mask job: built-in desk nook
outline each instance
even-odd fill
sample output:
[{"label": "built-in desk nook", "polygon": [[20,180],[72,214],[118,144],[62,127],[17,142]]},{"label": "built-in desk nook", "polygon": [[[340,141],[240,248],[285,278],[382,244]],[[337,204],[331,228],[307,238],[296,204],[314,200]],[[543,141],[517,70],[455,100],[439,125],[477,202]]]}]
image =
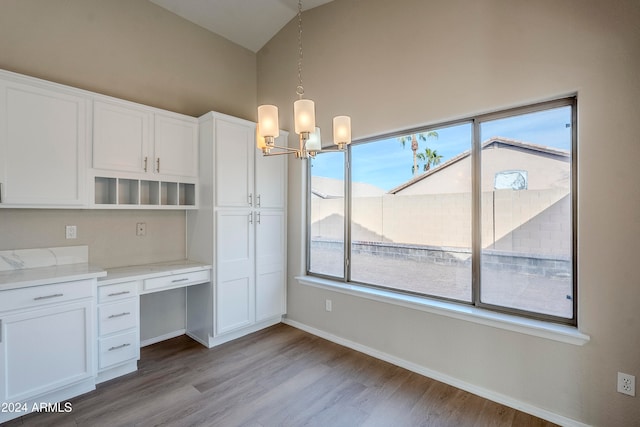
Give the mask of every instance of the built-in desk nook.
[{"label": "built-in desk nook", "polygon": [[[88,264],[88,246],[0,251],[0,402],[19,402],[24,411],[0,412],[0,423],[22,415],[43,402],[54,404],[95,389],[96,384],[136,370],[140,354],[140,300],[147,294],[199,285],[209,288],[211,277],[211,266],[185,260],[110,269],[105,269]],[[202,313],[189,313],[197,318]]]}]

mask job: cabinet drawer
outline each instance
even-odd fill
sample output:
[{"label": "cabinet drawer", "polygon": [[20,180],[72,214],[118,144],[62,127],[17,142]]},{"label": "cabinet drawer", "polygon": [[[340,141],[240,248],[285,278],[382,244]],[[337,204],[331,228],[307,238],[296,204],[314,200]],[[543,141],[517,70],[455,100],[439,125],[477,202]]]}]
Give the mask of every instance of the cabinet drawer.
[{"label": "cabinet drawer", "polygon": [[84,280],[46,285],[20,288],[3,291],[0,291],[0,312],[10,310],[27,308],[91,297],[93,296],[94,279],[89,280]]},{"label": "cabinet drawer", "polygon": [[189,273],[177,274],[144,280],[143,290],[147,291],[165,288],[167,289],[187,286],[192,284],[203,283],[210,280],[210,270],[203,270]]},{"label": "cabinet drawer", "polygon": [[138,298],[130,298],[130,299],[115,303],[103,305],[98,308],[99,330],[100,336],[108,335],[115,332],[137,327],[138,321]]},{"label": "cabinet drawer", "polygon": [[132,297],[137,295],[137,282],[133,281],[131,282],[117,283],[117,284],[98,286],[98,302],[101,303],[116,301]]},{"label": "cabinet drawer", "polygon": [[131,359],[139,359],[139,345],[138,330],[126,333],[117,335],[99,340],[99,369],[104,369],[116,364],[124,362]]}]

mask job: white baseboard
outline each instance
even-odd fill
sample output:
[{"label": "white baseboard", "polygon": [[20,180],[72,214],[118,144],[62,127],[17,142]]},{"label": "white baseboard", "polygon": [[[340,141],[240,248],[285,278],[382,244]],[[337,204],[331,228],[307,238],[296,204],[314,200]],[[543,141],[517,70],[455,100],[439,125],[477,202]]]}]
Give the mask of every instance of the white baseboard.
[{"label": "white baseboard", "polygon": [[493,391],[458,379],[442,373],[360,344],[293,320],[285,318],[282,322],[288,325],[349,348],[425,376],[477,395],[487,399],[566,427],[589,427],[588,425],[502,394]]},{"label": "white baseboard", "polygon": [[166,340],[180,336],[186,334],[186,329],[181,329],[176,331],[170,332],[156,337],[150,338],[140,342],[140,348],[147,346]]}]

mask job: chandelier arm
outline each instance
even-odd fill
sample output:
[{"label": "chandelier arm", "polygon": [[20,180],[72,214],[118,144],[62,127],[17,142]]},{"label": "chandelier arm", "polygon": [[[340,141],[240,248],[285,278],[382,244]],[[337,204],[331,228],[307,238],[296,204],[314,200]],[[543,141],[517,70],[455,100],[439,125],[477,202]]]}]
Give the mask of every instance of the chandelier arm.
[{"label": "chandelier arm", "polygon": [[285,151],[281,152],[275,152],[263,153],[263,156],[275,156],[282,155],[297,154],[297,151]]}]

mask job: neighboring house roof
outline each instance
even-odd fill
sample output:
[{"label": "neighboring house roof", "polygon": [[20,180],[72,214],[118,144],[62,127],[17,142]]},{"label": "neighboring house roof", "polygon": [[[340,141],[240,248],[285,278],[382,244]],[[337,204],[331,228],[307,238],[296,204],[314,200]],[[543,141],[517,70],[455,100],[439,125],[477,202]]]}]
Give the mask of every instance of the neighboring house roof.
[{"label": "neighboring house roof", "polygon": [[[541,145],[503,137],[492,137],[482,143],[482,150],[489,148],[513,148],[529,152],[540,155],[547,156],[557,159],[570,160],[570,153],[569,151]],[[395,194],[425,179],[470,156],[472,150],[467,150],[422,174],[421,174],[398,186],[388,191],[388,194]]]}]

